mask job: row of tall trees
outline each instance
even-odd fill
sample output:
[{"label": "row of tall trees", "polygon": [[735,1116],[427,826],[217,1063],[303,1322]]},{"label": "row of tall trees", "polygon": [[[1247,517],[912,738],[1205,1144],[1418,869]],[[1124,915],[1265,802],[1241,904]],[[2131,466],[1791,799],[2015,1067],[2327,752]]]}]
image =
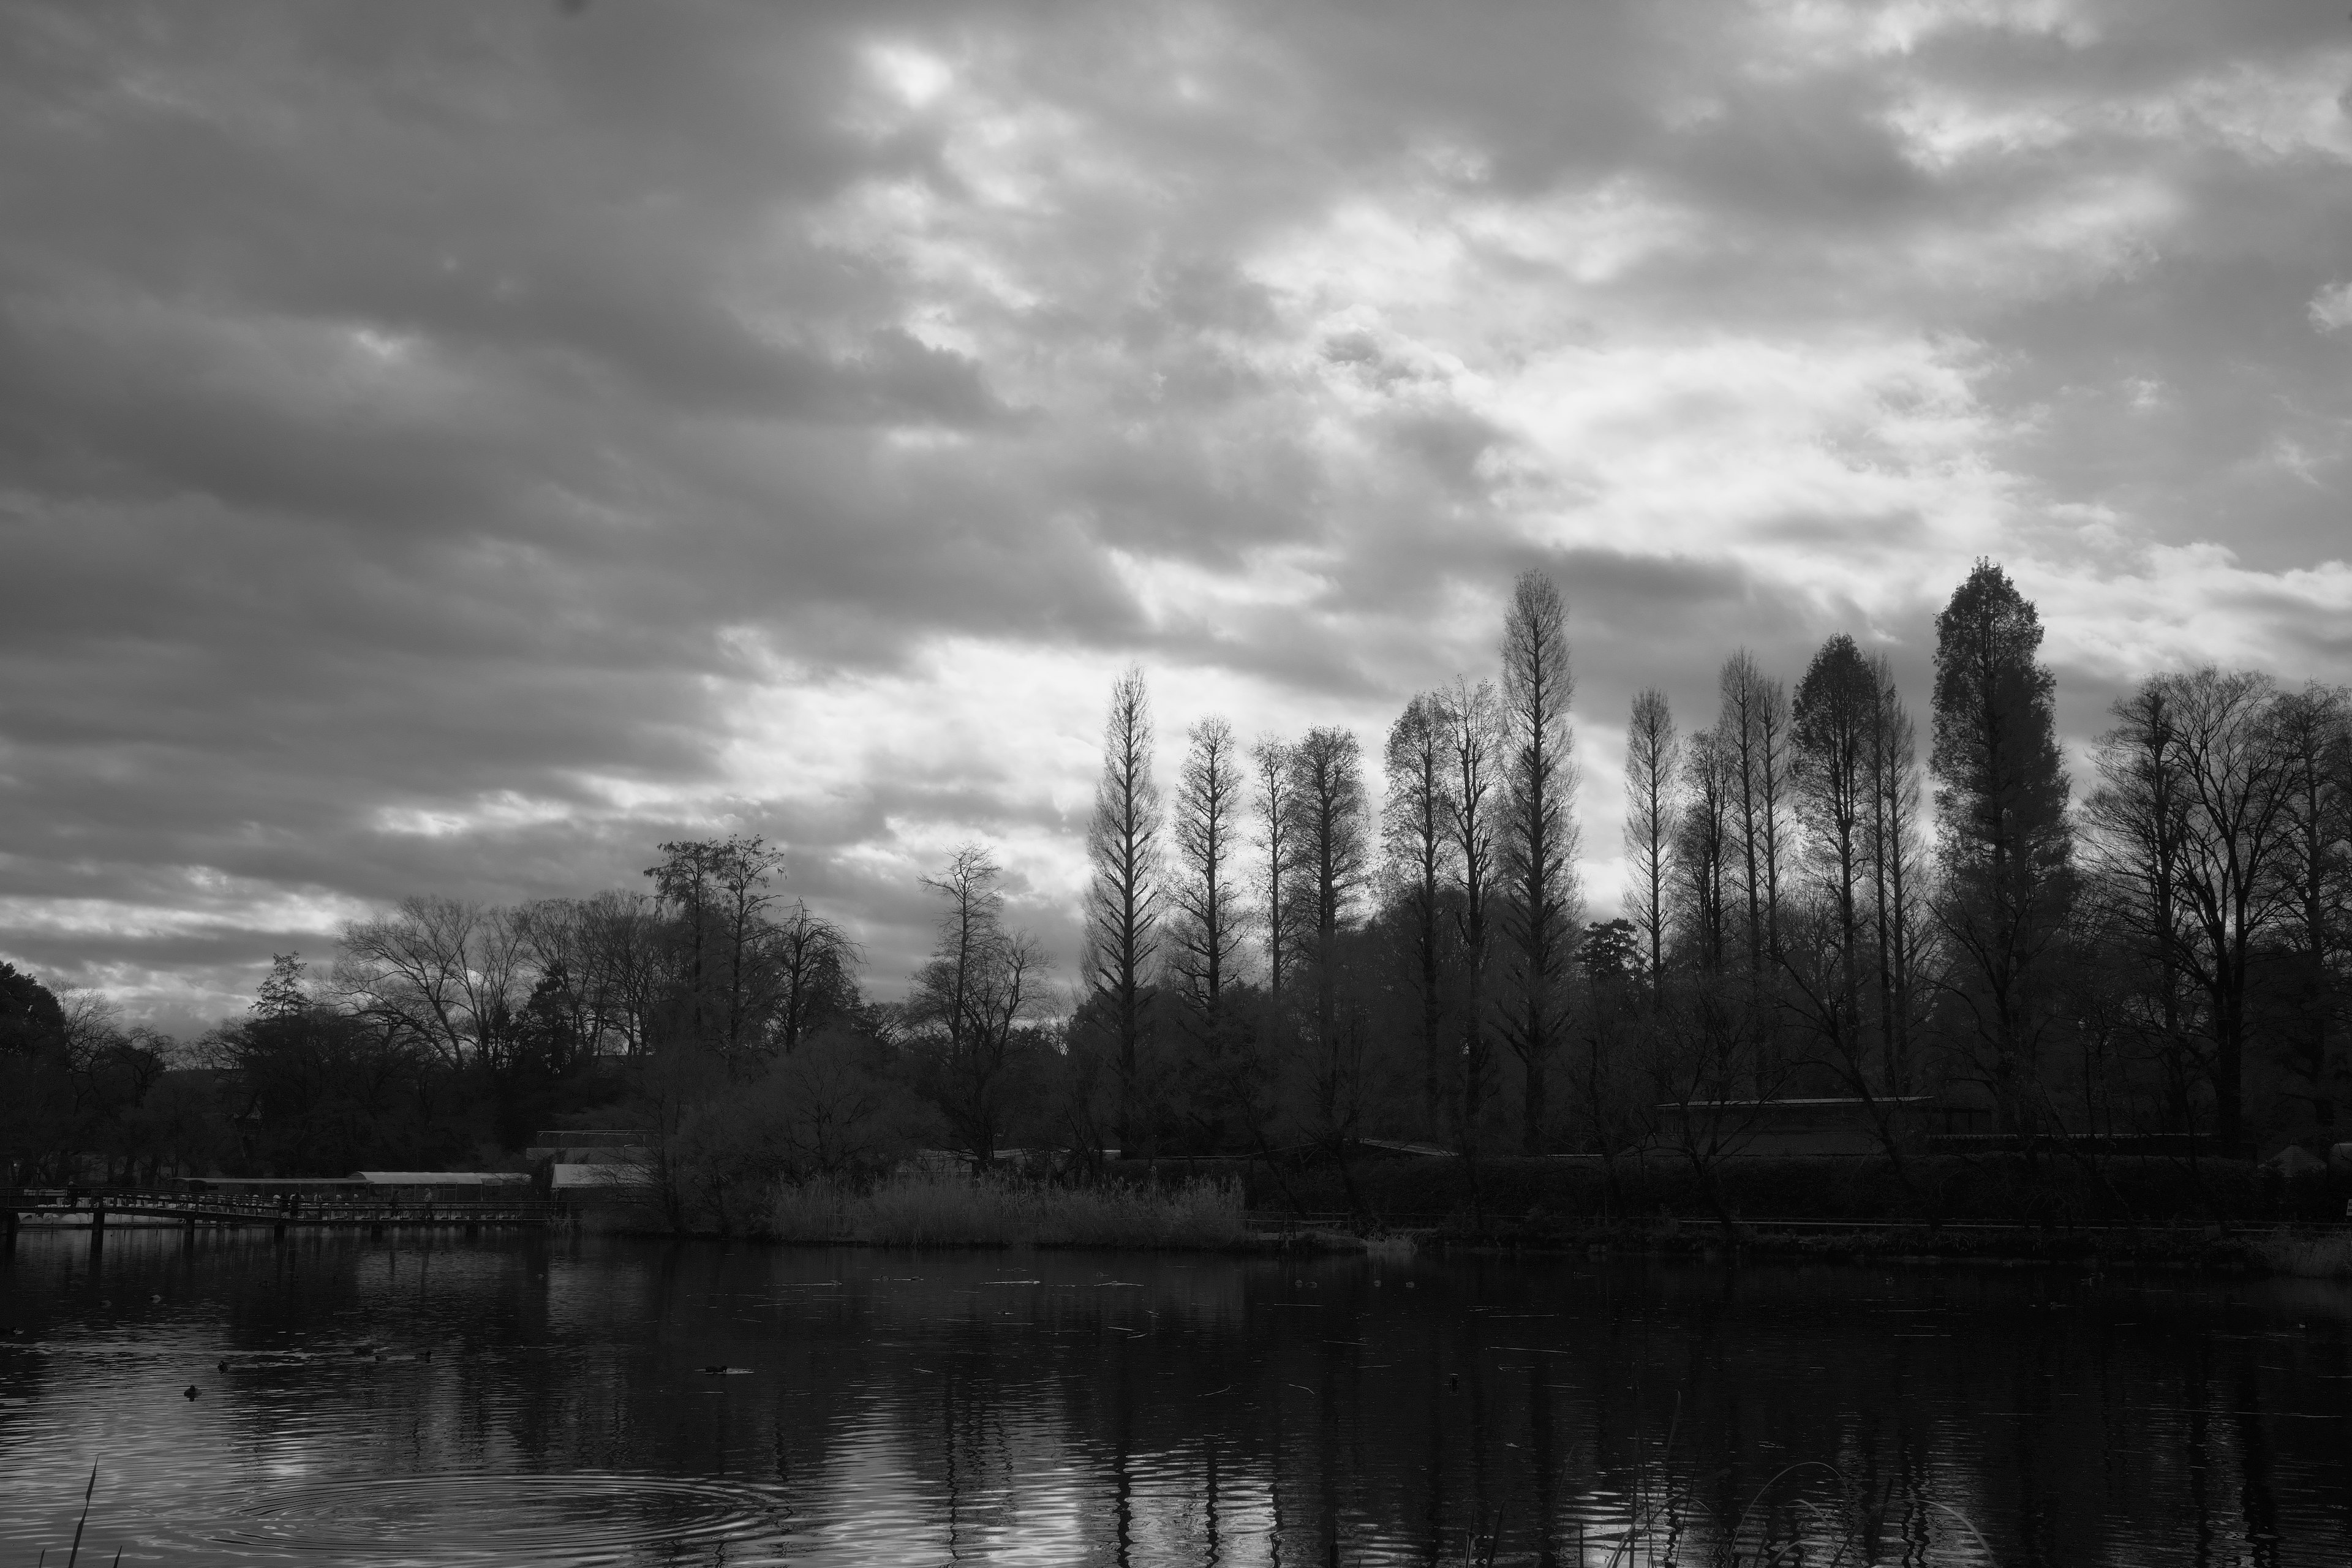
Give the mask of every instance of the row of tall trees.
[{"label": "row of tall trees", "polygon": [[1685,733],[1663,690],[1638,693],[1627,723],[1623,915],[1588,925],[1577,881],[1572,673],[1560,595],[1537,573],[1514,584],[1494,675],[1412,697],[1385,737],[1386,795],[1374,808],[1357,736],[1328,727],[1242,747],[1221,718],[1189,731],[1172,803],[1159,795],[1144,679],[1131,669],[1115,688],[1089,853],[1087,994],[1071,1038],[1110,1042],[1122,1146],[1163,1147],[1368,1135],[1603,1152],[1662,1140],[1694,1153],[1727,1146],[1776,1099],[1828,1095],[1857,1103],[1890,1141],[1929,1102],[1978,1108],[1980,1126],[2018,1138],[2065,1131],[2198,1133],[2233,1148],[2294,1131],[2324,1138],[2348,1088],[2342,1027],[2352,942],[2352,718],[2340,690],[2283,691],[2263,675],[2206,669],[2154,676],[2119,703],[2095,755],[2099,785],[2078,805],[2059,742],[2039,614],[1998,565],[1980,561],[1937,616],[1927,748],[1886,658],[1833,635],[1790,687],[1742,649],[1724,662],[1709,721]]},{"label": "row of tall trees", "polygon": [[[1087,997],[1074,1040],[1108,1040],[1118,1079],[1115,1138],[1122,1148],[1302,1135],[1344,1140],[1366,1131],[1386,1069],[1379,1060],[1394,1020],[1383,992],[1410,991],[1423,1125],[1480,1124],[1496,1088],[1493,1067],[1498,1045],[1517,1059],[1521,1142],[1540,1145],[1550,1117],[1551,1072],[1570,1035],[1574,963],[1581,919],[1570,660],[1563,601],[1549,578],[1529,572],[1517,582],[1504,627],[1500,677],[1414,697],[1387,739],[1388,798],[1375,813],[1359,737],[1339,727],[1315,727],[1294,739],[1264,735],[1244,753],[1227,721],[1210,717],[1189,731],[1171,819],[1150,769],[1155,743],[1142,674],[1131,669],[1114,687],[1089,849],[1095,870],[1087,896]],[[1152,1055],[1171,1062],[1182,1091],[1153,1098]],[[1392,985],[1383,945],[1400,947],[1405,972]]]}]

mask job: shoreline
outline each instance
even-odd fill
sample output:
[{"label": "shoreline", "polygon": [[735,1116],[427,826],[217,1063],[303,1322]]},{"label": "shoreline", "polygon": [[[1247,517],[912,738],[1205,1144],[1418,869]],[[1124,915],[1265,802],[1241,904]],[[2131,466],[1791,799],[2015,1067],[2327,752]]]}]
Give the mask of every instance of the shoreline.
[{"label": "shoreline", "polygon": [[1321,1225],[1260,1232],[1229,1241],[1081,1241],[981,1237],[910,1242],[847,1237],[813,1237],[621,1226],[574,1233],[795,1247],[936,1251],[1144,1251],[1240,1257],[1356,1256],[1391,1260],[1518,1258],[1549,1259],[1813,1262],[1939,1268],[1961,1265],[2149,1268],[2233,1278],[2291,1278],[2352,1282],[2352,1226],[2080,1227],[2073,1229],[1965,1224],[1932,1227],[1925,1222],[1882,1226],[1741,1220],[1728,1237],[1718,1221],[1675,1222],[1472,1232],[1424,1227],[1357,1232]]},{"label": "shoreline", "polygon": [[[1234,1257],[1363,1257],[1391,1261],[1497,1258],[1847,1264],[1934,1268],[1962,1265],[2145,1269],[2234,1279],[2283,1278],[2352,1283],[2352,1226],[2183,1226],[2042,1227],[1964,1222],[1937,1226],[1920,1222],[1884,1225],[1739,1220],[1729,1233],[1713,1219],[1495,1227],[1479,1232],[1432,1226],[1356,1231],[1325,1223],[1257,1231],[1230,1239],[928,1237],[917,1240],[845,1236],[820,1237],[614,1224],[592,1210],[548,1234],[789,1247],[934,1251],[1159,1252]],[[192,1233],[176,1222],[126,1219],[109,1223],[111,1231]],[[26,1222],[23,1236],[88,1234],[89,1225],[68,1222]],[[205,1225],[204,1234],[261,1231],[267,1226]]]}]

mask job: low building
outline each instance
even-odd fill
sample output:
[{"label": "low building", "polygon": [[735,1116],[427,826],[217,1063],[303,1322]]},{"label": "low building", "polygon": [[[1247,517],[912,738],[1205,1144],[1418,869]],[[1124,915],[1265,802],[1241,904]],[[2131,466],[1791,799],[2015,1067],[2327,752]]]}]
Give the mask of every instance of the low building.
[{"label": "low building", "polygon": [[553,1199],[589,1201],[602,1196],[623,1197],[647,1184],[656,1165],[656,1133],[651,1129],[551,1129],[539,1131],[524,1152],[531,1166],[530,1178],[541,1195]]},{"label": "low building", "polygon": [[355,1173],[373,1200],[402,1204],[475,1204],[529,1199],[531,1178],[528,1173],[362,1171]]},{"label": "low building", "polygon": [[186,1190],[232,1196],[302,1199],[333,1203],[368,1203],[399,1205],[498,1203],[529,1198],[531,1177],[527,1173],[362,1171],[340,1177],[191,1177],[182,1181]]},{"label": "low building", "polygon": [[187,1191],[220,1194],[225,1196],[283,1198],[289,1196],[320,1197],[348,1201],[363,1194],[367,1184],[358,1175],[333,1177],[239,1177],[212,1176],[182,1178],[180,1184]]}]

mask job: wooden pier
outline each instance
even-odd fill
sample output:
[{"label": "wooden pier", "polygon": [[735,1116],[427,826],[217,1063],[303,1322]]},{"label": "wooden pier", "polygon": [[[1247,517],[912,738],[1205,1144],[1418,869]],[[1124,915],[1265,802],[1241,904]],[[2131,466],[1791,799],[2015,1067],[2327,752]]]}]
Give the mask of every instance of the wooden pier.
[{"label": "wooden pier", "polygon": [[109,1218],[134,1216],[171,1220],[190,1230],[202,1226],[269,1226],[281,1237],[290,1229],[365,1229],[372,1234],[424,1228],[547,1227],[564,1217],[561,1205],[535,1200],[397,1202],[372,1196],[263,1195],[149,1189],[0,1189],[0,1211],[7,1239],[13,1240],[26,1221],[86,1225],[95,1241],[103,1236]]}]

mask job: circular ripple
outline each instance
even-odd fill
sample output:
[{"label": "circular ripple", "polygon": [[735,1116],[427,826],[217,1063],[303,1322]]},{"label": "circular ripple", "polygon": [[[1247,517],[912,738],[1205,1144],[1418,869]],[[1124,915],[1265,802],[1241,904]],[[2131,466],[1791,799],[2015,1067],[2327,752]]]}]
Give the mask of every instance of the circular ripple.
[{"label": "circular ripple", "polygon": [[390,1478],[267,1483],[232,1510],[233,1523],[217,1538],[222,1545],[351,1562],[457,1563],[488,1561],[585,1565],[623,1561],[646,1546],[703,1546],[772,1534],[789,1515],[780,1500],[750,1487],[693,1479],[592,1471],[554,1474],[426,1473]]}]

